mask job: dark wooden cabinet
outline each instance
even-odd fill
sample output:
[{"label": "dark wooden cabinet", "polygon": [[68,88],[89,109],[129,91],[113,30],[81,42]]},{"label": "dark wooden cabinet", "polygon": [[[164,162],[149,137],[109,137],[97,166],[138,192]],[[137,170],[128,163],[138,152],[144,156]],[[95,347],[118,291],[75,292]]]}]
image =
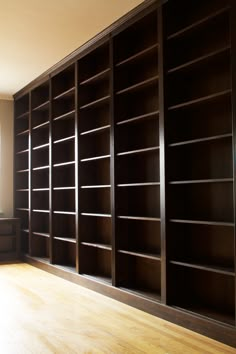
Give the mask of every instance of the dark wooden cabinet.
[{"label": "dark wooden cabinet", "polygon": [[19,260],[20,258],[20,219],[18,218],[0,218],[0,262],[5,262]]},{"label": "dark wooden cabinet", "polygon": [[236,7],[232,0],[177,0],[161,1],[149,0],[109,28],[15,95],[15,215],[21,219],[21,247],[28,261],[47,270],[107,295],[231,345],[236,346],[235,217],[235,91],[236,33],[235,29]]}]

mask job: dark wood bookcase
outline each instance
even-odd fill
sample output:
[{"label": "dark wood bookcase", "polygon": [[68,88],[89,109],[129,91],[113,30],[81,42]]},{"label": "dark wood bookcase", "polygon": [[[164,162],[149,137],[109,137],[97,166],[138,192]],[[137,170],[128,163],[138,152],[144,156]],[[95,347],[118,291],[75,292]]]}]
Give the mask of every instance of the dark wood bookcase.
[{"label": "dark wood bookcase", "polygon": [[27,261],[53,273],[151,313],[236,347],[236,301],[235,174],[236,30],[236,4],[230,0],[176,0],[162,1],[148,0],[66,58],[15,95],[15,216],[21,219],[21,249]]}]

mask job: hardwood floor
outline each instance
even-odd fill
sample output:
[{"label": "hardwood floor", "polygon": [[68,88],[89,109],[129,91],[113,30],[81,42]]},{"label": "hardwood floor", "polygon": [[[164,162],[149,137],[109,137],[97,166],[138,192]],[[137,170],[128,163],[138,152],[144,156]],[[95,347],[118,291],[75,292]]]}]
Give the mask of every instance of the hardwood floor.
[{"label": "hardwood floor", "polygon": [[44,354],[105,353],[109,354],[130,353],[137,354],[141,353],[180,354],[220,354],[236,353],[236,349],[232,348],[150,315],[57,277],[24,263],[0,265],[0,354]]}]

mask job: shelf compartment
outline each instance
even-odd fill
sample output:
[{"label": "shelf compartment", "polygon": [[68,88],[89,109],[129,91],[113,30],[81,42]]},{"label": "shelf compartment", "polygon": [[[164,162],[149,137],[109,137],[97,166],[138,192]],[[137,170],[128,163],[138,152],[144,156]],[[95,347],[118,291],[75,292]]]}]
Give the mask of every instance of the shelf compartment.
[{"label": "shelf compartment", "polygon": [[36,234],[32,233],[31,238],[31,256],[39,257],[41,258],[45,258],[49,259],[50,255],[50,241],[48,237],[43,237]]},{"label": "shelf compartment", "polygon": [[59,140],[64,139],[71,136],[74,136],[75,132],[75,123],[74,119],[69,119],[65,121],[64,119],[60,119],[58,120],[54,120],[53,123],[53,134],[52,138],[54,142]]},{"label": "shelf compartment", "polygon": [[18,208],[28,209],[29,205],[29,195],[28,191],[22,192],[20,192],[16,191],[15,196],[15,207]]},{"label": "shelf compartment", "polygon": [[216,225],[181,223],[170,223],[169,228],[169,234],[168,238],[171,238],[171,242],[169,247],[170,257],[173,261],[181,262],[209,267],[209,268],[227,270],[232,273],[232,269],[234,268],[234,228],[222,225]]},{"label": "shelf compartment", "polygon": [[55,188],[66,187],[64,188],[71,187],[75,187],[75,166],[74,164],[70,164],[68,165],[67,165],[59,167],[53,169],[53,176],[52,174],[53,180],[53,187]]},{"label": "shelf compartment", "polygon": [[93,217],[84,215],[80,215],[80,242],[83,243],[89,243],[101,245],[108,245],[111,249],[112,222],[111,218],[94,216]]},{"label": "shelf compartment", "polygon": [[235,277],[235,274],[234,267],[221,267],[209,264],[209,263],[196,262],[192,261],[188,262],[178,261],[173,260],[175,261],[170,261],[170,264],[177,265],[184,267],[187,267],[193,269],[197,269],[209,272],[211,272],[225,275]]},{"label": "shelf compartment", "polygon": [[49,148],[44,149],[34,150],[32,152],[32,159],[31,164],[32,162],[32,168],[36,168],[41,167],[47,165],[49,165]]},{"label": "shelf compartment", "polygon": [[117,249],[130,252],[135,252],[143,255],[147,254],[152,255],[159,258],[161,251],[161,244],[160,227],[160,223],[156,222],[157,221],[146,220],[126,219],[118,218],[117,223]]},{"label": "shelf compartment", "polygon": [[105,69],[100,72],[99,72],[93,76],[92,76],[85,80],[81,82],[80,83],[81,86],[84,85],[82,86],[86,85],[90,85],[98,81],[102,80],[110,73],[111,69],[110,68],[106,68],[108,69]]},{"label": "shelf compartment", "polygon": [[80,144],[80,159],[83,159],[93,157],[101,156],[110,154],[110,136],[109,131],[106,130],[96,135],[89,135],[81,136],[80,139],[81,143]]},{"label": "shelf compartment", "polygon": [[92,247],[81,244],[81,255],[80,274],[95,277],[99,281],[105,282],[111,284],[111,250],[96,247]]},{"label": "shelf compartment", "polygon": [[143,186],[136,188],[129,187],[125,188],[121,188],[117,197],[118,201],[118,209],[117,211],[118,215],[136,216],[147,217],[160,218],[160,186]]},{"label": "shelf compartment", "polygon": [[53,243],[53,264],[66,266],[72,268],[75,272],[76,268],[76,244],[71,242],[66,242],[63,240],[59,240],[54,238]]},{"label": "shelf compartment", "polygon": [[168,113],[168,119],[167,123],[168,131],[168,140],[169,144],[172,144],[184,141],[198,139],[223,135],[232,133],[232,117],[231,98],[229,94],[222,94],[209,101],[207,100],[196,105],[192,105],[180,108],[176,110],[170,110]]},{"label": "shelf compartment", "polygon": [[107,75],[108,76],[104,76],[101,80],[91,83],[88,85],[81,87],[79,87],[79,106],[82,107],[87,105],[91,103],[109,95],[110,79],[111,78]]},{"label": "shelf compartment", "polygon": [[75,160],[75,141],[73,140],[65,140],[65,141],[58,144],[54,144],[53,147],[53,159],[54,165],[58,165],[56,164],[71,162]]},{"label": "shelf compartment", "polygon": [[15,141],[15,150],[16,152],[21,151],[27,150],[29,147],[29,135],[28,133],[26,134],[16,136]]},{"label": "shelf compartment", "polygon": [[29,94],[25,94],[25,95],[17,99],[16,98],[15,105],[15,117],[18,118],[22,117],[23,115],[28,114],[29,110]]},{"label": "shelf compartment", "polygon": [[208,222],[215,221],[215,222],[232,223],[234,219],[233,216],[233,183],[215,183],[209,184],[197,184],[175,185],[171,185],[169,192],[172,196],[172,203],[170,207],[170,213],[171,219],[200,220]]},{"label": "shelf compartment", "polygon": [[131,86],[136,85],[149,79],[158,76],[158,52],[153,52],[155,53],[150,52],[149,55],[144,56],[141,61],[132,62],[132,65],[126,65],[125,67],[121,66],[116,68],[115,73],[115,91],[117,92],[121,91],[126,88]]},{"label": "shelf compartment", "polygon": [[139,82],[130,86],[124,88],[116,92],[117,95],[120,95],[136,91],[137,90],[142,90],[149,86],[154,86],[154,84],[157,88],[158,84],[158,79],[159,79],[158,75],[154,76],[153,76],[145,80]]},{"label": "shelf compartment", "polygon": [[151,85],[140,87],[140,90],[131,90],[128,95],[116,95],[115,100],[115,121],[118,122],[130,119],[139,116],[143,115],[147,115],[153,112],[158,111],[159,107],[158,90],[158,86],[156,81],[153,81]]},{"label": "shelf compartment", "polygon": [[75,190],[54,190],[53,193],[53,202],[54,210],[55,212],[55,207],[57,211],[71,212],[75,212]]},{"label": "shelf compartment", "polygon": [[153,11],[141,19],[132,24],[114,37],[114,59],[116,64],[125,61],[133,56],[137,55],[141,52],[148,51],[149,48],[157,45],[157,40],[158,36],[157,29],[157,12]]},{"label": "shelf compartment", "polygon": [[38,146],[42,145],[49,144],[49,125],[47,124],[43,124],[45,125],[42,125],[41,129],[33,129],[32,132],[32,147],[33,149]]},{"label": "shelf compartment", "polygon": [[139,61],[142,61],[144,57],[151,55],[151,54],[155,54],[157,57],[158,51],[158,44],[153,44],[155,45],[151,45],[151,46],[144,49],[117,63],[116,64],[115,66],[117,67],[124,66],[131,64],[132,66],[133,62]]},{"label": "shelf compartment", "polygon": [[75,87],[75,66],[76,65],[72,64],[59,73],[55,75],[52,79],[52,97],[54,98]]},{"label": "shelf compartment", "polygon": [[47,81],[45,82],[34,89],[32,90],[31,95],[31,105],[33,110],[38,108],[39,107],[40,107],[49,101],[49,81]]},{"label": "shelf compartment", "polygon": [[49,190],[42,190],[38,191],[33,191],[31,192],[32,204],[32,209],[45,210],[49,210]]},{"label": "shelf compartment", "polygon": [[28,172],[24,173],[17,173],[17,175],[15,177],[15,188],[18,189],[28,189],[29,185],[29,177]]},{"label": "shelf compartment", "polygon": [[138,123],[130,125],[119,125],[117,128],[117,136],[119,137],[117,143],[117,152],[137,150],[138,149],[145,149],[151,146],[159,146],[159,119],[154,120],[149,120],[145,121],[145,120],[138,121]]},{"label": "shelf compartment", "polygon": [[139,122],[139,121],[151,119],[157,119],[159,116],[159,111],[156,111],[145,114],[136,116],[125,120],[119,121],[115,124],[120,125],[124,125],[135,124]]},{"label": "shelf compartment", "polygon": [[171,297],[171,304],[178,307],[202,316],[231,325],[235,325],[235,308],[234,304],[235,300],[235,278],[231,276],[212,272],[207,272],[203,270],[186,267],[178,265],[171,265],[172,274]]},{"label": "shelf compartment", "polygon": [[75,215],[63,214],[65,215],[55,214],[54,212],[52,221],[53,223],[53,237],[56,238],[60,238],[71,239],[76,240],[76,232],[75,219]]},{"label": "shelf compartment", "polygon": [[52,105],[52,117],[54,120],[57,119],[62,118],[63,116],[68,118],[71,114],[72,116],[71,112],[75,110],[75,97],[73,96],[63,96],[62,98],[55,100],[53,100]]},{"label": "shelf compartment", "polygon": [[80,166],[80,184],[81,186],[92,185],[96,186],[97,185],[110,185],[110,159],[108,158],[106,159],[101,159],[93,161],[89,163],[84,163],[83,166]]},{"label": "shelf compartment", "polygon": [[107,130],[111,130],[110,129],[111,126],[109,125],[105,125],[107,126],[102,126],[91,130],[85,131],[79,134],[82,136],[86,135],[90,135],[99,134]]},{"label": "shelf compartment", "polygon": [[29,119],[28,114],[25,116],[26,115],[22,116],[26,118],[22,119],[16,119],[15,122],[15,135],[17,135],[23,131],[27,131],[29,128]]},{"label": "shelf compartment", "polygon": [[159,260],[155,260],[127,254],[118,253],[118,266],[119,264],[118,281],[119,287],[123,288],[127,291],[135,292],[139,296],[146,297],[156,301],[160,301],[161,285],[161,265]]},{"label": "shelf compartment", "polygon": [[62,99],[70,97],[73,97],[75,94],[75,87],[72,87],[68,89],[69,90],[64,91],[58,95],[52,98],[55,100]]},{"label": "shelf compartment", "polygon": [[34,189],[49,188],[49,169],[44,169],[40,170],[32,170],[31,179],[32,177],[32,188]]},{"label": "shelf compartment", "polygon": [[107,96],[104,96],[100,98],[90,102],[81,106],[80,105],[80,110],[93,108],[97,107],[101,105],[107,104],[108,103],[110,99],[110,95],[105,95]]},{"label": "shelf compartment", "polygon": [[92,110],[92,108],[88,110],[81,110],[79,116],[80,114],[80,118],[79,127],[81,135],[85,132],[86,132],[104,127],[109,125],[110,127],[110,111],[109,106],[110,105],[106,104],[98,107],[95,106]]},{"label": "shelf compartment", "polygon": [[201,140],[197,143],[181,145],[176,146],[169,149],[169,155],[172,163],[169,169],[169,174],[171,181],[185,181],[211,179],[224,179],[233,178],[233,167],[232,144],[232,135],[226,135],[218,139]]},{"label": "shelf compartment", "polygon": [[16,256],[16,236],[0,236],[0,251],[1,249],[0,256],[0,261],[6,261],[4,260],[14,259]]},{"label": "shelf compartment", "polygon": [[36,234],[44,234],[49,235],[50,231],[49,217],[49,213],[32,212],[32,218],[31,227],[31,231]]},{"label": "shelf compartment", "polygon": [[111,213],[110,189],[83,189],[81,190],[80,191],[80,203],[81,205],[80,210],[82,213],[107,214]]},{"label": "shelf compartment", "polygon": [[137,154],[131,154],[120,156],[117,160],[117,184],[141,183],[158,182],[160,181],[159,160],[159,149],[154,149],[156,150],[151,150],[145,153]]},{"label": "shelf compartment", "polygon": [[[188,71],[175,72],[168,76],[168,99],[170,107],[180,104],[186,103],[200,98],[201,97],[207,97],[211,95],[231,89],[230,74],[230,57],[229,52],[223,52],[214,57],[209,58],[205,64],[205,65],[190,67]],[[180,86],[182,90],[178,90]]]},{"label": "shelf compartment", "polygon": [[85,84],[89,82],[93,82],[108,71],[110,66],[109,63],[109,42],[106,42],[86,55],[81,58],[78,63],[79,79],[79,84]]},{"label": "shelf compartment", "polygon": [[[207,2],[202,1],[195,4],[194,2],[190,2],[186,0],[182,0],[177,4],[173,2],[169,3],[166,9],[167,11],[166,15],[169,19],[167,29],[168,38],[172,38],[182,36],[187,34],[185,33],[195,30],[199,30],[203,26],[205,26],[213,20],[222,14],[228,11],[229,7],[228,4],[229,4],[228,0],[224,1],[218,0],[211,0]],[[188,12],[188,16],[184,15]]]},{"label": "shelf compartment", "polygon": [[[229,31],[230,27],[229,22],[229,16],[228,12],[224,11],[220,12],[218,16],[214,16],[208,21],[204,22],[200,27],[196,27],[192,28],[192,31],[187,31],[180,36],[173,37],[169,40],[168,45],[169,50],[168,53],[168,67],[173,68],[201,57],[209,55],[211,52],[214,56],[214,52],[218,52],[224,48],[229,48],[230,42],[230,35]],[[201,39],[204,38],[204,41]]]}]

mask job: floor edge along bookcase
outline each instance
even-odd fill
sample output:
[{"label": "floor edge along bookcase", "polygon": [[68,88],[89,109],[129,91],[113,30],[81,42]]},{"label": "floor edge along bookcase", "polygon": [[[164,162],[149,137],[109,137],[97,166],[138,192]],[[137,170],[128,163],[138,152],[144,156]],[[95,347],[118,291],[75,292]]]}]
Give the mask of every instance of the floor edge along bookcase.
[{"label": "floor edge along bookcase", "polygon": [[145,2],[16,94],[15,98],[15,217],[21,218],[21,246],[25,259],[36,266],[148,312],[236,347],[235,240],[235,145],[236,61],[236,4],[229,0],[182,0],[156,1],[150,0]]}]

